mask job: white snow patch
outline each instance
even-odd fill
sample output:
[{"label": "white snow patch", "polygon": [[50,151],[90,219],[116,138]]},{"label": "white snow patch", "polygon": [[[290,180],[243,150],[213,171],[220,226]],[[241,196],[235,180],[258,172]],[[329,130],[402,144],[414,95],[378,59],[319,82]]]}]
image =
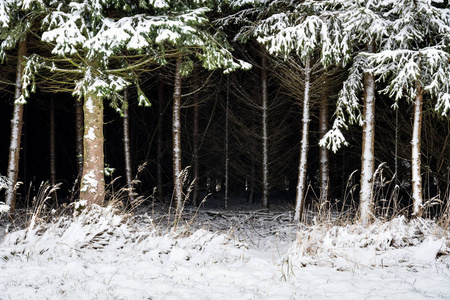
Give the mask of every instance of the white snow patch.
[{"label": "white snow patch", "polygon": [[91,127],[88,130],[88,132],[85,136],[85,138],[90,140],[93,141],[95,140],[96,136],[95,137],[95,132],[93,127]]},{"label": "white snow patch", "polygon": [[97,191],[97,187],[98,183],[95,177],[94,171],[93,170],[86,174],[85,174],[82,180],[83,184],[83,187],[79,190],[84,192],[87,191],[88,191],[92,193],[96,193]]},{"label": "white snow patch", "polygon": [[94,106],[93,101],[91,97],[87,97],[85,104],[85,108],[91,113],[95,112],[94,111]]},{"label": "white snow patch", "polygon": [[9,212],[10,206],[5,204],[2,202],[0,202],[0,216],[2,213],[6,213]]},{"label": "white snow patch", "polygon": [[[251,213],[201,212],[204,223],[211,221],[210,226],[219,226],[223,220],[231,220],[231,230],[211,232],[203,229],[171,230],[154,225],[153,217],[144,214],[129,218],[117,214],[112,207],[103,208],[93,205],[74,218],[65,217],[56,219],[50,224],[37,223],[35,227],[8,233],[0,246],[0,297],[6,299],[298,299],[401,299],[450,298],[450,272],[448,254],[436,260],[436,253],[448,251],[448,232],[439,239],[430,233],[436,229],[431,222],[408,222],[400,218],[387,223],[377,223],[365,229],[355,225],[330,227],[319,225],[301,227],[298,233],[298,242],[293,243],[297,226],[280,221],[281,217]],[[270,232],[269,228],[276,228],[276,232]]]}]

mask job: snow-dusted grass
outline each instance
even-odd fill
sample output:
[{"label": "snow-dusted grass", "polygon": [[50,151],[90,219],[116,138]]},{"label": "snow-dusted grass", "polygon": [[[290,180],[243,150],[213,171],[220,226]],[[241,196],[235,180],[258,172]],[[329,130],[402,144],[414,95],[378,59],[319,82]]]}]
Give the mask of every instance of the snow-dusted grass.
[{"label": "snow-dusted grass", "polygon": [[148,214],[125,215],[118,213],[114,207],[92,207],[75,216],[54,217],[52,222],[41,222],[36,217],[28,228],[8,233],[0,242],[0,299],[239,299],[450,299],[450,248],[449,231],[428,220],[418,219],[411,221],[399,217],[387,222],[378,221],[369,227],[354,225],[334,226],[323,222],[313,225],[303,225],[299,228],[290,222],[287,213],[210,211],[201,211],[190,216],[195,222],[184,222],[185,226],[174,228],[154,215]]}]

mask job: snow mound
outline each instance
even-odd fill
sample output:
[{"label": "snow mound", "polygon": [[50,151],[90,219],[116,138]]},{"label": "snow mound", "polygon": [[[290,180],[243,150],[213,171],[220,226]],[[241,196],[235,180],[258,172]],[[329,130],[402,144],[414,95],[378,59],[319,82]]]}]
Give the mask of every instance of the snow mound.
[{"label": "snow mound", "polygon": [[[8,233],[0,243],[0,299],[197,299],[373,299],[377,298],[400,299],[450,298],[450,269],[448,232],[429,221],[418,219],[410,222],[401,217],[385,223],[378,221],[367,228],[358,225],[334,226],[319,224],[297,228],[283,214],[214,212],[200,213],[198,225],[175,228],[163,226],[146,213],[134,216],[119,213],[113,206],[104,208],[93,205],[76,215],[54,218],[52,222],[44,222],[34,217],[27,228]],[[221,230],[205,230],[219,224]]]},{"label": "snow mound", "polygon": [[341,226],[328,226],[320,224],[298,231],[297,242],[289,251],[287,255],[288,260],[293,259],[300,265],[304,266],[309,264],[318,265],[328,265],[345,270],[361,267],[371,269],[379,267],[383,268],[395,265],[404,265],[410,267],[427,265],[435,263],[437,259],[449,261],[450,248],[449,231],[441,228],[433,221],[421,219],[414,219],[408,222],[405,217],[401,216],[384,223],[379,220],[367,227],[356,224]]}]

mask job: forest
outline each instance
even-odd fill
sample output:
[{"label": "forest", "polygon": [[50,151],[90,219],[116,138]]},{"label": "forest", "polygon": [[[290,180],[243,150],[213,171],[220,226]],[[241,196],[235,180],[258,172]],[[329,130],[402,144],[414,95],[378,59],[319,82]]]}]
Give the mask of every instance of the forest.
[{"label": "forest", "polygon": [[0,299],[181,300],[282,299],[450,299],[450,5],[445,0],[0,0],[0,223]]},{"label": "forest", "polygon": [[179,211],[183,206],[214,202],[218,207],[229,208],[239,196],[265,210],[283,204],[295,211],[294,219],[300,222],[304,210],[353,210],[356,219],[366,223],[378,217],[398,215],[434,217],[448,215],[450,187],[450,12],[447,1],[404,0],[256,1],[249,0],[135,1],[110,0],[82,1],[2,0],[0,4],[0,57],[2,61],[0,134],[2,142],[0,152],[1,198],[7,211],[30,206],[43,181],[59,188],[48,202],[54,205],[81,200],[101,205],[115,191],[124,188],[123,201],[126,207],[138,196],[174,206]]}]

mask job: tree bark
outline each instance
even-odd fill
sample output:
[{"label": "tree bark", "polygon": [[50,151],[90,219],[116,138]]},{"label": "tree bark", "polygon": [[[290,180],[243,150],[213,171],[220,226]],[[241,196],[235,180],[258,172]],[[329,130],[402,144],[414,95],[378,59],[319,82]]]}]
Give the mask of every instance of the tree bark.
[{"label": "tree bark", "polygon": [[130,136],[129,115],[128,111],[129,101],[128,102],[129,95],[128,88],[124,89],[123,102],[124,102],[123,109],[123,139],[124,147],[125,169],[125,175],[128,192],[128,198],[129,204],[132,204],[134,200],[134,196],[132,180],[133,180],[132,173],[131,159],[130,140]]},{"label": "tree bark", "polygon": [[[199,176],[200,176],[199,171],[199,159],[198,155],[199,151],[199,114],[198,93],[195,93],[193,97],[193,156],[193,179],[194,177],[192,196],[194,206],[198,206],[198,198]],[[195,72],[193,76],[194,84],[194,90],[197,90],[199,85],[198,82],[198,78]]]},{"label": "tree bark", "polygon": [[[329,180],[329,151],[327,147],[320,147],[319,153],[320,159],[320,203],[321,207],[326,204],[328,200]],[[328,90],[326,86],[329,83],[324,79],[321,97],[319,113],[319,131],[320,139],[322,139],[329,130],[329,99]]]},{"label": "tree bark", "polygon": [[174,194],[174,200],[175,206],[177,213],[181,213],[183,202],[182,187],[183,185],[181,173],[182,172],[181,157],[181,121],[180,117],[181,105],[181,75],[180,70],[183,57],[179,56],[176,62],[176,66],[174,83],[173,106],[173,123],[172,127],[173,139],[173,172]]},{"label": "tree bark", "polygon": [[[55,122],[55,104],[54,95],[52,95],[50,101],[50,156],[50,183],[53,188],[56,184],[56,147],[55,145],[56,141]],[[52,195],[53,201],[57,202],[56,201],[56,190]]]},{"label": "tree bark", "polygon": [[75,122],[76,144],[76,153],[77,173],[78,171],[77,177],[78,187],[80,186],[83,169],[83,102],[80,100],[76,99],[75,102]]},{"label": "tree bark", "polygon": [[229,77],[227,77],[227,83],[226,100],[225,133],[225,181],[224,185],[225,189],[224,194],[224,205],[225,209],[228,209],[229,191]]},{"label": "tree bark", "polygon": [[19,43],[18,49],[17,70],[16,77],[13,116],[11,122],[11,134],[8,165],[7,173],[8,187],[6,191],[5,199],[6,205],[9,205],[9,212],[12,219],[14,216],[17,192],[16,186],[18,181],[18,176],[20,152],[21,138],[23,123],[23,117],[24,105],[17,102],[22,95],[22,80],[24,69],[25,56],[27,52],[27,41],[23,41]]},{"label": "tree bark", "polygon": [[268,99],[267,76],[267,58],[264,52],[261,55],[261,89],[262,108],[261,106],[262,114],[262,150],[263,154],[262,169],[263,169],[262,180],[263,189],[262,194],[262,209],[269,209],[269,181],[268,158],[268,131],[267,127],[268,119]]},{"label": "tree bark", "polygon": [[305,85],[303,105],[302,130],[301,149],[300,153],[299,170],[298,181],[296,193],[296,204],[294,217],[294,221],[300,222],[303,214],[304,206],[305,188],[306,182],[307,160],[309,145],[309,139],[310,107],[310,93],[311,75],[310,56],[307,56],[305,63]]},{"label": "tree bark", "polygon": [[[375,80],[374,75],[370,73],[366,73],[364,76],[364,110],[363,141],[361,161],[361,173],[360,196],[359,213],[361,222],[365,225],[367,225],[373,217],[373,185],[374,163],[374,147],[375,125]],[[372,44],[369,44],[367,48],[370,53],[374,53],[374,48]]]},{"label": "tree bark", "polygon": [[85,101],[83,109],[84,115],[84,130],[83,143],[84,147],[83,162],[83,173],[80,190],[80,200],[87,200],[87,205],[97,204],[102,206],[104,199],[105,188],[104,173],[104,145],[103,122],[103,99],[100,97],[92,95],[85,95]]},{"label": "tree bark", "polygon": [[423,208],[422,189],[421,166],[421,137],[422,119],[423,97],[423,90],[418,81],[416,84],[417,95],[415,99],[414,106],[414,110],[413,131],[411,144],[412,146],[412,186],[413,208],[413,215],[417,217],[421,217],[423,212]]},{"label": "tree bark", "polygon": [[163,198],[164,193],[163,189],[162,170],[163,145],[163,139],[162,122],[163,112],[164,88],[164,84],[159,74],[158,77],[158,118],[157,141],[157,195],[160,202]]},{"label": "tree bark", "polygon": [[250,204],[254,203],[254,199],[255,181],[255,166],[253,160],[251,163],[251,177],[247,180],[249,180],[249,184],[247,181],[247,188],[249,192],[248,195],[248,200],[247,200]]}]

